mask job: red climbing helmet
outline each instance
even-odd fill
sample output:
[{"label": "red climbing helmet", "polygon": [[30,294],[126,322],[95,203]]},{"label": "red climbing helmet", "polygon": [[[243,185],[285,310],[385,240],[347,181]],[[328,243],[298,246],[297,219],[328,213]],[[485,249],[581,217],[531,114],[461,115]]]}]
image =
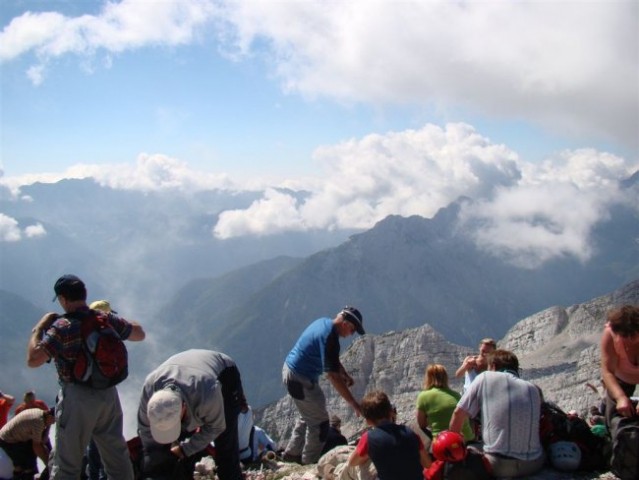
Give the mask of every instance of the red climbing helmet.
[{"label": "red climbing helmet", "polygon": [[432,452],[434,457],[438,460],[450,462],[458,462],[464,459],[466,455],[466,450],[463,437],[458,433],[450,431],[442,431],[437,436],[432,445]]}]

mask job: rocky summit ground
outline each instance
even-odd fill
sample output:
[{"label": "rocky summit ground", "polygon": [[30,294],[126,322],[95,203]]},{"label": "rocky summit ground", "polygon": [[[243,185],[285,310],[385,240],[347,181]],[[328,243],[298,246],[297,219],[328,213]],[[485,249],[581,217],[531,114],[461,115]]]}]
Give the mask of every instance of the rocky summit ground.
[{"label": "rocky summit ground", "polygon": [[[317,480],[321,478],[318,474],[316,465],[307,465],[303,466],[292,463],[278,462],[271,462],[260,467],[260,469],[255,469],[246,471],[246,480]],[[527,480],[618,480],[618,477],[609,472],[563,472],[550,468],[546,468],[536,475],[527,478]],[[196,468],[194,480],[217,480],[217,476],[214,473],[214,461],[209,456],[201,461]]]}]

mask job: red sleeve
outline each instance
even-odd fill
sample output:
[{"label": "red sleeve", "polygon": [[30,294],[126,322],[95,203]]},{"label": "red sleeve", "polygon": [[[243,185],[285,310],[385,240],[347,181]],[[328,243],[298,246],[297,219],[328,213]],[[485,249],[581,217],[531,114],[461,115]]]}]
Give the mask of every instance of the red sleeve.
[{"label": "red sleeve", "polygon": [[363,457],[368,456],[368,432],[364,432],[358,443],[355,451],[357,455]]},{"label": "red sleeve", "polygon": [[445,462],[439,460],[435,460],[428,469],[424,469],[424,476],[426,480],[440,480],[443,478],[443,474]]}]

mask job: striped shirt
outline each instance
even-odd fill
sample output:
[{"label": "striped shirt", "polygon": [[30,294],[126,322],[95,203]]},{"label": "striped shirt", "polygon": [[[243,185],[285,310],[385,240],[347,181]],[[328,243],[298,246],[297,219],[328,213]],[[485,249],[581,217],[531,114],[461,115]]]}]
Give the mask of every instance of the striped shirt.
[{"label": "striped shirt", "polygon": [[521,379],[511,373],[488,371],[478,375],[461,399],[458,406],[473,418],[481,412],[482,436],[484,443],[484,452],[503,455],[522,460],[533,460],[539,458],[543,452],[539,436],[539,427],[541,407],[541,397],[538,388],[531,383]]},{"label": "striped shirt", "polygon": [[39,409],[28,409],[11,418],[0,431],[0,440],[9,443],[17,443],[21,442],[34,441],[38,442],[42,441],[46,428],[45,419],[46,412]]}]

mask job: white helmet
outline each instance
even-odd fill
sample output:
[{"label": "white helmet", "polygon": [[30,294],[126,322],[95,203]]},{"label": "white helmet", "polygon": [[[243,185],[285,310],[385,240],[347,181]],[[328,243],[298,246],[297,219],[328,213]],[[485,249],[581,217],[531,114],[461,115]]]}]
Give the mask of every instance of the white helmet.
[{"label": "white helmet", "polygon": [[562,471],[573,471],[578,469],[581,461],[581,451],[576,443],[567,441],[558,441],[550,445],[550,460],[553,467]]}]

